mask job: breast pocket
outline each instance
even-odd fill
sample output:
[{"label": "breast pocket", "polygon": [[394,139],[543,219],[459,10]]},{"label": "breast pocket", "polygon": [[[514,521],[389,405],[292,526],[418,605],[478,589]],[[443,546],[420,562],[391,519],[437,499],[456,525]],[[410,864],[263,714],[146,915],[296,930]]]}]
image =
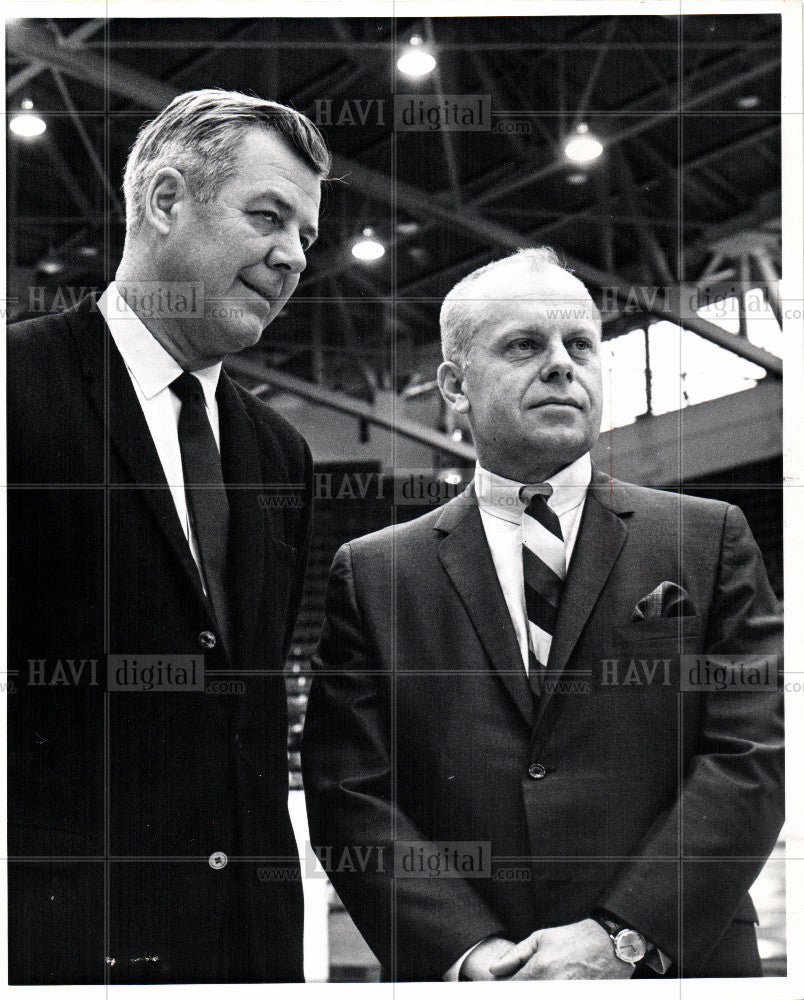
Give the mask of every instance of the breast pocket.
[{"label": "breast pocket", "polygon": [[702,642],[703,625],[701,616],[693,615],[673,618],[660,618],[628,623],[613,629],[614,644],[618,650],[662,647],[676,653],[692,653],[698,650]]}]

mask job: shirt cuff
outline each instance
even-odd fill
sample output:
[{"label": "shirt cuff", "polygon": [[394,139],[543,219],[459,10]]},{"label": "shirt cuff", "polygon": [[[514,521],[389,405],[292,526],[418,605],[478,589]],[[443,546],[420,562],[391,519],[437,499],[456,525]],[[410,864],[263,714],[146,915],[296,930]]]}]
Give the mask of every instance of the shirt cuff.
[{"label": "shirt cuff", "polygon": [[482,939],[468,949],[449,969],[442,978],[444,982],[459,982],[461,969],[466,959],[478,946],[489,939],[488,937]]},{"label": "shirt cuff", "polygon": [[654,971],[661,975],[665,974],[672,963],[671,959],[654,945],[648,943],[648,951],[644,960],[645,965]]}]

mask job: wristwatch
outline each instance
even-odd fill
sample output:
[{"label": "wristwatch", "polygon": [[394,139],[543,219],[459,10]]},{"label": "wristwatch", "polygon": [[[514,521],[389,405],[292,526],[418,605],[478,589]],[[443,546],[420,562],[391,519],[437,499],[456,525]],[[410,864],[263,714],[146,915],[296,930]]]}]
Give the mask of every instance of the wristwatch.
[{"label": "wristwatch", "polygon": [[647,941],[643,935],[612,918],[598,911],[591,914],[592,918],[604,928],[611,938],[615,954],[617,958],[634,966],[646,956],[648,949]]}]

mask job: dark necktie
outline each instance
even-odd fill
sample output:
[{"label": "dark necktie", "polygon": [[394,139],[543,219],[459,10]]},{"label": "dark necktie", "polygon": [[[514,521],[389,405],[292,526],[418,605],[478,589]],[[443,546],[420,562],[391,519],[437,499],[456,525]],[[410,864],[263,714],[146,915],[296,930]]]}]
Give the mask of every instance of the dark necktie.
[{"label": "dark necktie", "polygon": [[201,382],[189,372],[184,372],[170,384],[170,388],[181,401],[178,430],[186,498],[190,522],[200,559],[203,581],[218,624],[218,630],[225,646],[231,651],[229,631],[229,613],[226,582],[227,578],[227,545],[229,521],[229,505],[222,472],[221,458],[207,413]]},{"label": "dark necktie", "polygon": [[524,588],[528,623],[529,683],[534,694],[538,697],[542,694],[542,684],[547,657],[541,663],[534,651],[534,637],[538,637],[548,650],[552,640],[565,573],[565,547],[559,519],[547,504],[547,497],[553,492],[549,484],[542,484],[537,487],[524,487],[520,494],[527,504],[522,519]]}]

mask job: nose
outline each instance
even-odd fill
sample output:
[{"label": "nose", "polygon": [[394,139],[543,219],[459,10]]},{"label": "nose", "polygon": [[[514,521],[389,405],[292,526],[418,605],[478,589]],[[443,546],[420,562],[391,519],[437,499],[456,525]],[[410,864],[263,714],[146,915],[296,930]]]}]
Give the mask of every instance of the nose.
[{"label": "nose", "polygon": [[306,256],[298,232],[289,231],[283,234],[282,238],[274,244],[266,257],[266,264],[272,268],[297,274],[301,274],[306,267]]},{"label": "nose", "polygon": [[561,338],[552,341],[550,349],[544,361],[540,375],[543,381],[564,382],[571,383],[574,379],[574,372],[572,360]]}]

